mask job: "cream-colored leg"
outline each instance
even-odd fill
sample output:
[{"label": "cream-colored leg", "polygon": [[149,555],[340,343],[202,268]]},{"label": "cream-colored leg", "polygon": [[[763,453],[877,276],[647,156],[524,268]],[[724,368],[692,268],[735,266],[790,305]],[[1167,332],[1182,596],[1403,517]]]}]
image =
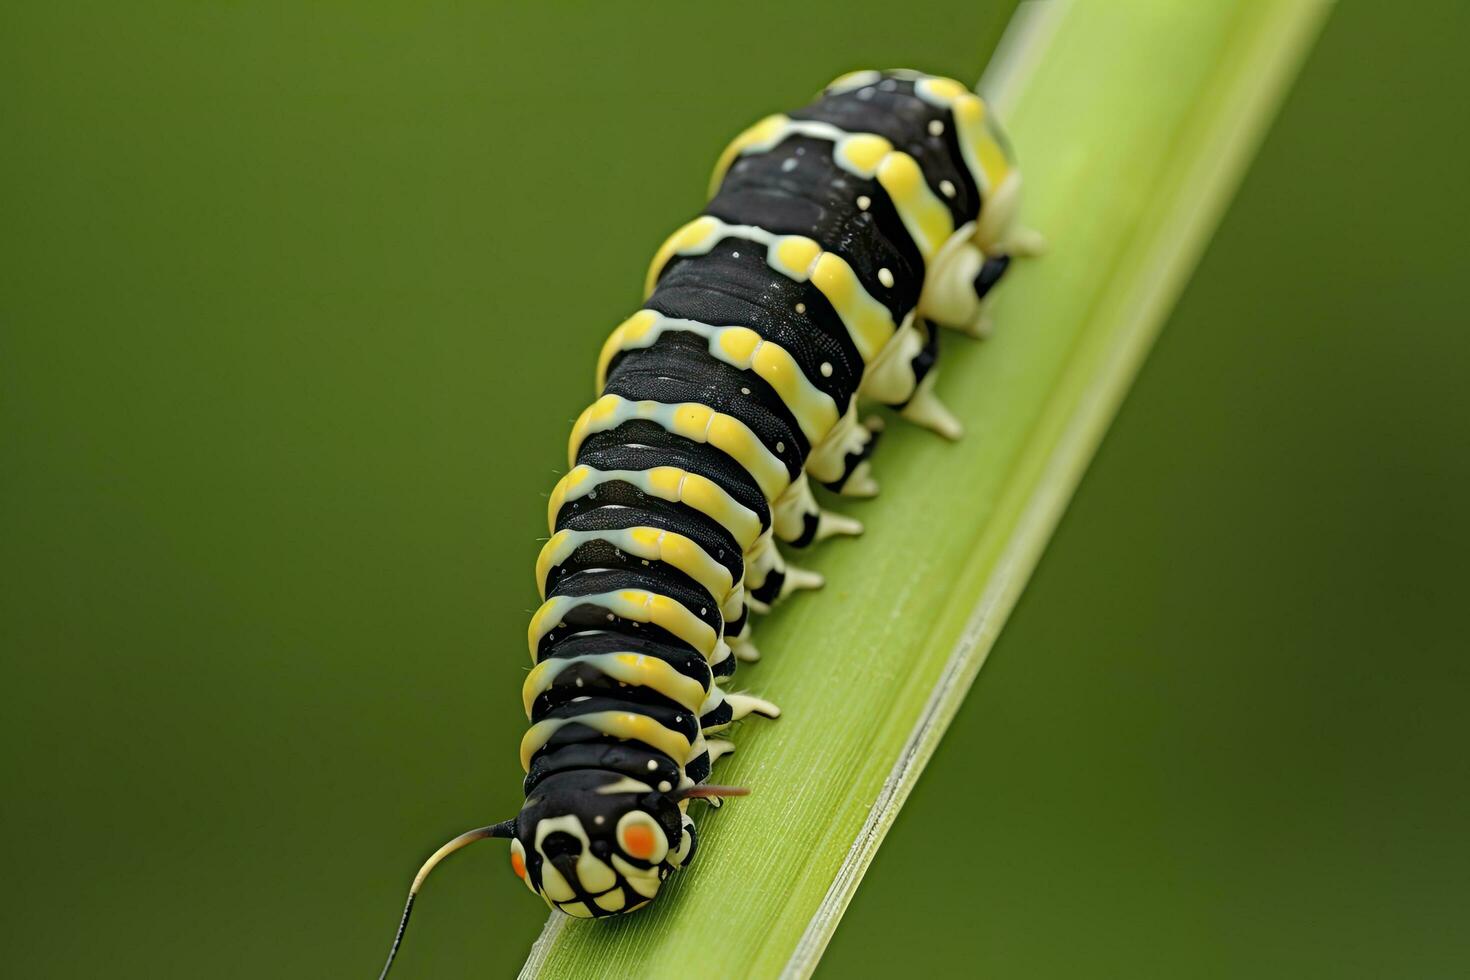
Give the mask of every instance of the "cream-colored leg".
[{"label": "cream-colored leg", "polygon": [[909,402],[899,413],[902,418],[931,430],[950,440],[958,440],[963,433],[963,425],[953,413],[942,403],[934,391],[938,371],[932,368],[919,384]]},{"label": "cream-colored leg", "polygon": [[723,739],[709,739],[706,744],[711,766],[724,756],[735,752],[735,746],[733,742]]},{"label": "cream-colored leg", "polygon": [[766,700],[746,694],[725,694],[725,701],[731,706],[733,713],[733,720],[739,720],[751,714],[755,714],[770,719],[778,718],[781,713],[780,709],[774,704]]}]

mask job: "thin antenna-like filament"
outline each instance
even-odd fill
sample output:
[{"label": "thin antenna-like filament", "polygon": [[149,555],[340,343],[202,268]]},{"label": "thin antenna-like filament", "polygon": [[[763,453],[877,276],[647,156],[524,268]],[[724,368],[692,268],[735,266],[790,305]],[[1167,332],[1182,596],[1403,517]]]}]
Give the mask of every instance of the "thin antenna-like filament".
[{"label": "thin antenna-like filament", "polygon": [[431,855],[416,874],[411,885],[405,907],[387,959],[378,980],[385,980],[401,945],[417,895],[424,881],[432,870],[446,857],[465,846],[476,841],[491,837],[510,838],[514,833],[514,820],[508,821],[471,830],[456,837],[442,846]]},{"label": "thin antenna-like filament", "polygon": [[745,787],[714,785],[696,785],[676,795],[681,799],[718,798],[744,796],[749,795],[750,790]]}]

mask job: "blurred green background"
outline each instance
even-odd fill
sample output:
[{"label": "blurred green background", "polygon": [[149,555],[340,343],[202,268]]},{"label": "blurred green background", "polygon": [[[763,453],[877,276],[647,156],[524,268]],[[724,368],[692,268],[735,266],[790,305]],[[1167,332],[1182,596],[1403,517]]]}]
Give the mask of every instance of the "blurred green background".
[{"label": "blurred green background", "polygon": [[[733,132],[853,66],[909,64],[972,79],[1006,21],[1007,4],[861,4],[821,7],[278,3],[8,4],[0,15],[0,755],[5,974],[20,977],[372,976],[416,861],[442,838],[518,807],[519,681],[543,511],[602,336],[633,307],[654,246],[700,205],[708,166]],[[1460,3],[1348,4],[1337,10],[975,690],[869,875],[820,972],[879,977],[900,970],[1014,976],[1454,976],[1470,971],[1466,639],[1467,318],[1465,304],[1470,13]],[[400,965],[405,977],[502,977],[515,971],[545,915],[490,848],[467,852],[435,879]]]}]

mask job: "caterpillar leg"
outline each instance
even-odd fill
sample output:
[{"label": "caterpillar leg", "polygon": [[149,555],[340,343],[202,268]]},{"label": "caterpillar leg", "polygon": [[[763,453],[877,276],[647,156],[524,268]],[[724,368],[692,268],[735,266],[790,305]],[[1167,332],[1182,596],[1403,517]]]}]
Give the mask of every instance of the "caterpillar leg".
[{"label": "caterpillar leg", "polygon": [[989,299],[990,292],[1009,267],[1013,252],[986,253],[975,244],[966,242],[954,248],[934,270],[920,301],[920,309],[923,316],[937,323],[976,338],[986,338],[993,330]]},{"label": "caterpillar leg", "polygon": [[856,535],[862,532],[863,526],[859,521],[821,508],[813,496],[807,474],[803,472],[772,505],[774,533],[776,537],[799,548],[836,535]]},{"label": "caterpillar leg", "polygon": [[820,445],[814,448],[807,462],[806,471],[811,477],[833,492],[852,497],[873,497],[879,488],[871,475],[868,460],[875,448],[883,427],[881,419],[875,416],[864,418],[859,415],[858,401],[855,397],[832,431]]},{"label": "caterpillar leg", "polygon": [[904,419],[932,430],[950,440],[957,440],[963,433],[963,425],[939,399],[934,390],[937,377],[938,341],[941,328],[925,320],[922,325],[926,337],[924,345],[910,363],[910,369],[915,379],[915,385],[906,402],[896,405]]},{"label": "caterpillar leg", "polygon": [[727,628],[726,635],[726,640],[736,658],[741,662],[754,662],[760,660],[760,652],[751,639],[752,633],[749,615],[751,611],[747,603],[745,607],[745,614],[738,630],[732,634]]},{"label": "caterpillar leg", "polygon": [[735,746],[733,742],[723,739],[711,739],[706,742],[710,765],[717,763],[721,757],[735,752]]},{"label": "caterpillar leg", "polygon": [[937,373],[930,371],[918,384],[912,397],[899,411],[902,418],[931,430],[950,440],[958,440],[963,433],[963,425],[939,399],[934,391]]},{"label": "caterpillar leg", "polygon": [[1018,221],[1022,184],[1020,172],[1013,170],[999,187],[995,188],[986,200],[972,237],[975,244],[987,254],[1025,258],[1041,254],[1046,248],[1045,240],[1038,232],[1020,225]]},{"label": "caterpillar leg", "polygon": [[[714,763],[724,756],[734,752],[735,747],[733,743],[724,739],[712,739],[704,740],[701,736],[701,744],[696,755],[686,763],[685,769],[686,777],[697,783],[706,781],[709,777]],[[710,805],[716,807],[720,805],[718,798],[709,798]]]},{"label": "caterpillar leg", "polygon": [[856,519],[831,511],[821,510],[819,514],[814,541],[821,541],[834,536],[857,536],[863,533],[864,525]]},{"label": "caterpillar leg", "polygon": [[788,564],[774,543],[767,537],[746,556],[747,566],[746,575],[747,605],[756,612],[765,614],[773,603],[797,590],[821,588],[825,583],[825,578],[818,573]]},{"label": "caterpillar leg", "polygon": [[940,329],[930,322],[911,316],[890,343],[863,383],[862,394],[898,410],[905,419],[930,429],[949,439],[957,439],[962,433],[962,424],[940,401],[934,391]]},{"label": "caterpillar leg", "polygon": [[971,235],[966,239],[949,243],[934,260],[919,305],[920,315],[943,325],[979,338],[987,337],[993,329],[987,296],[1014,259],[1039,255],[1046,247],[1041,234],[1017,224],[1021,189],[1020,173],[1014,171],[990,196]]},{"label": "caterpillar leg", "polygon": [[[708,779],[714,763],[735,750],[735,744],[727,739],[709,738],[707,736],[723,731],[736,721],[753,714],[772,719],[779,717],[780,709],[771,702],[746,694],[727,694],[714,684],[703,708],[700,720],[701,730],[691,750],[691,755],[685,766],[685,775],[697,784]],[[707,800],[715,808],[722,803],[717,797]]]},{"label": "caterpillar leg", "polygon": [[700,720],[701,737],[721,732],[734,722],[753,714],[770,719],[778,718],[781,712],[779,707],[767,700],[743,693],[726,693],[715,684],[702,710]]},{"label": "caterpillar leg", "polygon": [[880,488],[878,483],[871,473],[871,465],[866,457],[857,462],[844,481],[832,488],[837,492],[845,496],[861,498],[871,498],[877,496]]},{"label": "caterpillar leg", "polygon": [[1017,226],[1012,232],[1006,245],[1006,250],[1010,256],[1021,258],[1029,258],[1038,256],[1044,253],[1048,247],[1045,237],[1035,229]]},{"label": "caterpillar leg", "polygon": [[725,699],[731,706],[733,714],[732,720],[739,720],[751,714],[755,714],[768,719],[777,719],[781,713],[781,709],[772,702],[750,695],[749,694],[726,694]]}]

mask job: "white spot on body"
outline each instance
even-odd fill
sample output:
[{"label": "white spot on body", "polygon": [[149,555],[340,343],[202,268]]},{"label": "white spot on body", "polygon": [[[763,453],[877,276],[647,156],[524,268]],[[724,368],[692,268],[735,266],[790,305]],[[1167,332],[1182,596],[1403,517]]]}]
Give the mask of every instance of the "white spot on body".
[{"label": "white spot on body", "polygon": [[742,395],[749,395],[752,393],[748,387],[743,387],[740,389]]},{"label": "white spot on body", "polygon": [[944,123],[940,120],[936,119],[930,121],[927,128],[930,135],[938,137],[944,133]]},{"label": "white spot on body", "polygon": [[878,270],[878,277],[881,283],[887,288],[892,288],[895,282],[894,277],[890,270],[885,267]]},{"label": "white spot on body", "polygon": [[658,769],[658,764],[656,760],[650,759],[647,763],[647,767],[650,771],[654,771]]},{"label": "white spot on body", "polygon": [[873,99],[874,90],[870,87],[861,88],[856,94],[856,98],[860,100],[867,101]]},{"label": "white spot on body", "polygon": [[831,377],[833,373],[833,365],[829,362],[824,361],[820,365],[819,370],[824,377]]},{"label": "white spot on body", "polygon": [[945,179],[940,182],[940,188],[942,193],[948,198],[954,198],[956,193],[956,189],[951,181]]},{"label": "white spot on body", "polygon": [[885,80],[878,85],[879,89],[889,92],[895,91],[897,88],[897,84],[894,80],[888,79],[890,80]]},{"label": "white spot on body", "polygon": [[598,815],[594,817],[594,823],[598,825],[604,824],[606,818],[602,815]]},{"label": "white spot on body", "polygon": [[660,792],[667,793],[672,790],[672,785],[667,781],[661,781],[658,785],[658,789]]},{"label": "white spot on body", "polygon": [[785,451],[784,441],[778,441],[776,445],[776,452],[780,453]]},{"label": "white spot on body", "polygon": [[856,201],[858,208],[863,211],[867,211],[871,204],[871,199],[866,195],[860,195]]},{"label": "white spot on body", "polygon": [[740,258],[740,251],[732,251],[731,256],[736,259]]},{"label": "white spot on body", "polygon": [[784,172],[792,172],[798,165],[798,161],[795,157],[791,157],[782,162],[781,169]]},{"label": "white spot on body", "polygon": [[627,776],[614,782],[600,787],[595,791],[600,795],[610,795],[619,793],[642,792],[648,792],[652,788],[647,784]]}]

